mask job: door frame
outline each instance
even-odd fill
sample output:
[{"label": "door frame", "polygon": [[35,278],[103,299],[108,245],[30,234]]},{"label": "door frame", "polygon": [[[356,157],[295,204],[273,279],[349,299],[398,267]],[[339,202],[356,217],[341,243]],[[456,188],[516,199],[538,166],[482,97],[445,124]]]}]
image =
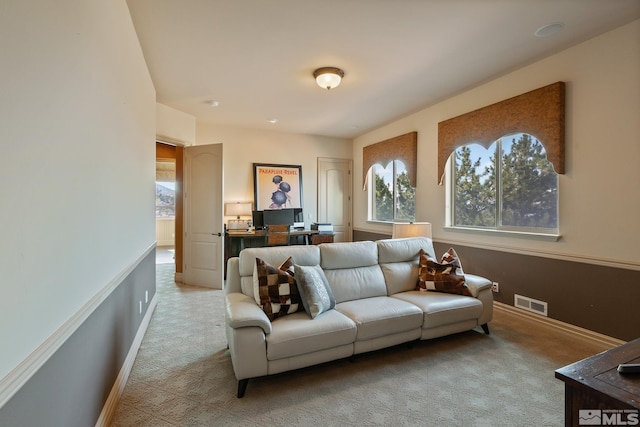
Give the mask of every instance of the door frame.
[{"label": "door frame", "polygon": [[[183,251],[183,223],[184,217],[183,196],[184,152],[184,148],[187,144],[183,142],[166,137],[156,136],[156,161],[160,158],[173,158],[176,163],[175,214],[174,229],[175,240],[174,244],[175,254],[175,274],[174,279],[177,283],[182,281]],[[162,156],[158,157],[158,144],[176,148],[172,152],[173,157],[165,157],[169,154],[166,153]]]}]

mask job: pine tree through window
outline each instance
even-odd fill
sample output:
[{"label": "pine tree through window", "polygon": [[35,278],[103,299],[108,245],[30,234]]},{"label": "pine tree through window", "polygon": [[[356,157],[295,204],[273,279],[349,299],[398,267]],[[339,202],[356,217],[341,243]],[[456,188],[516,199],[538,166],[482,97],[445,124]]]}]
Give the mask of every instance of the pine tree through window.
[{"label": "pine tree through window", "polygon": [[415,189],[411,185],[405,164],[399,160],[395,160],[384,167],[378,164],[374,164],[371,169],[371,175],[373,179],[373,188],[371,192],[371,196],[372,208],[370,212],[370,216],[372,220],[381,221],[415,221]]},{"label": "pine tree through window", "polygon": [[558,176],[547,159],[545,150],[541,143],[529,134],[520,133],[504,136],[486,149],[476,144],[472,144],[460,147],[454,152],[452,196],[453,203],[452,222],[454,226],[558,234]]}]

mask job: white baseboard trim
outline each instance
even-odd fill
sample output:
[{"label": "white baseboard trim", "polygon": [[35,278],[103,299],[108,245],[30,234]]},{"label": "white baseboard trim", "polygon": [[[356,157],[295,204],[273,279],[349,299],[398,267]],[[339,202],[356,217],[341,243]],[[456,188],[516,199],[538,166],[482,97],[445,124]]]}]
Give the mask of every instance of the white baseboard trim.
[{"label": "white baseboard trim", "polygon": [[67,321],[7,375],[0,380],[0,408],[4,406],[49,359],[85,321],[109,296],[123,281],[156,246],[154,241],[139,257],[112,280],[86,303]]},{"label": "white baseboard trim", "polygon": [[537,314],[528,312],[524,310],[502,303],[494,301],[494,309],[500,311],[538,322],[545,325],[582,338],[597,342],[606,346],[615,347],[627,343],[625,341],[570,324],[554,319]]},{"label": "white baseboard trim", "polygon": [[117,407],[117,404],[123,392],[137,355],[139,349],[148,327],[157,304],[157,292],[153,297],[137,332],[133,342],[122,367],[117,377],[95,425],[97,427],[108,426],[113,418]]},{"label": "white baseboard trim", "polygon": [[179,272],[176,272],[174,276],[174,281],[178,283],[183,283],[183,273]]}]

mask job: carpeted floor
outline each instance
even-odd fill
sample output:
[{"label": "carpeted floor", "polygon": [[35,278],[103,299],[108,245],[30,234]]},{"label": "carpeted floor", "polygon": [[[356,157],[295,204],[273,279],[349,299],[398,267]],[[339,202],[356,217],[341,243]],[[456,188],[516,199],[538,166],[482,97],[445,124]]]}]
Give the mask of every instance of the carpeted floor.
[{"label": "carpeted floor", "polygon": [[360,355],[353,361],[346,359],[287,373],[250,380],[244,399],[236,399],[237,384],[226,347],[222,291],[179,285],[173,281],[174,264],[158,264],[157,269],[158,304],[112,422],[113,426],[400,426],[562,426],[564,419],[564,390],[562,382],[554,378],[555,369],[604,350],[603,346],[514,315],[496,310],[490,326],[492,335],[484,335],[480,329],[439,339],[417,342],[410,348],[406,345]]}]

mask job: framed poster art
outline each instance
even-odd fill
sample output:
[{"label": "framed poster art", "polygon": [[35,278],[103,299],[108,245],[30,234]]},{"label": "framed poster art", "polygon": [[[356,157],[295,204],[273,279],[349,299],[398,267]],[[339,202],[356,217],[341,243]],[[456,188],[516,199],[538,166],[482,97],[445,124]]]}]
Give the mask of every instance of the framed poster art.
[{"label": "framed poster art", "polygon": [[266,164],[258,163],[253,163],[254,183],[254,205],[256,210],[262,210],[292,208],[302,208],[302,179],[301,166],[297,165]]}]

